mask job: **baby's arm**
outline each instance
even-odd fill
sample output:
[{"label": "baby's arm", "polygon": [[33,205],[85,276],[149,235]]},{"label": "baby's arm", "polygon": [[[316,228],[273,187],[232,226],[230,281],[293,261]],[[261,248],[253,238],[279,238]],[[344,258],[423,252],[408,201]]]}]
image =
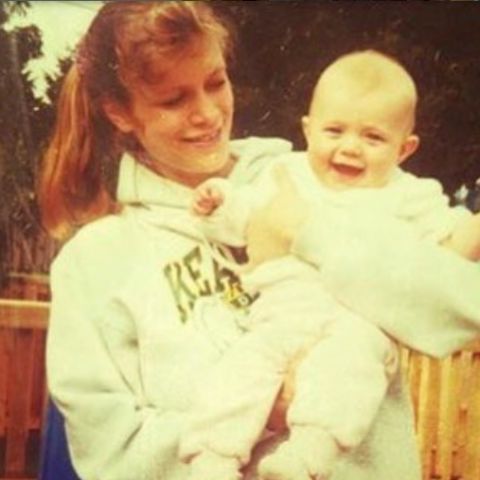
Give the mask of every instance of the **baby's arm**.
[{"label": "baby's arm", "polygon": [[245,185],[235,187],[229,180],[222,178],[211,178],[198,186],[193,193],[191,208],[199,228],[208,240],[221,243],[235,247],[242,247],[246,245],[245,233],[251,209],[251,203],[250,198],[252,194],[249,187]]},{"label": "baby's arm", "polygon": [[476,261],[480,260],[480,213],[466,218],[458,224],[450,236],[441,244],[458,253],[464,257],[471,260]]},{"label": "baby's arm", "polygon": [[195,215],[200,216],[209,216],[213,214],[217,208],[223,204],[225,200],[225,190],[227,186],[222,184],[222,179],[213,179],[213,180],[202,183],[195,189],[192,202],[192,210]]}]

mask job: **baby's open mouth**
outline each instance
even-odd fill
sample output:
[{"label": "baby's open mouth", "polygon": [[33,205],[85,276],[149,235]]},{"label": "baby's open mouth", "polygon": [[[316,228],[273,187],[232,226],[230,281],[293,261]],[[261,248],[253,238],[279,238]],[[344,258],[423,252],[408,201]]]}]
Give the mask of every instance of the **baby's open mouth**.
[{"label": "baby's open mouth", "polygon": [[352,165],[344,164],[336,164],[332,163],[331,165],[334,170],[341,175],[347,177],[355,178],[363,174],[364,170],[364,167]]}]

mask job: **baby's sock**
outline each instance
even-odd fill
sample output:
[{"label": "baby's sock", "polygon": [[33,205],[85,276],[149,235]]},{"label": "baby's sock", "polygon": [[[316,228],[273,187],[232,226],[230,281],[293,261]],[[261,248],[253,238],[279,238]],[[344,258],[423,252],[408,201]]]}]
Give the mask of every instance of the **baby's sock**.
[{"label": "baby's sock", "polygon": [[263,459],[260,463],[258,471],[260,480],[325,480],[329,478],[334,464],[340,452],[339,446],[333,437],[325,431],[315,427],[303,426],[292,428],[289,439],[284,442],[271,454]]},{"label": "baby's sock", "polygon": [[208,451],[195,456],[190,463],[190,471],[188,476],[188,480],[240,480],[241,476],[239,472],[240,464],[236,458],[232,457],[227,457]]}]

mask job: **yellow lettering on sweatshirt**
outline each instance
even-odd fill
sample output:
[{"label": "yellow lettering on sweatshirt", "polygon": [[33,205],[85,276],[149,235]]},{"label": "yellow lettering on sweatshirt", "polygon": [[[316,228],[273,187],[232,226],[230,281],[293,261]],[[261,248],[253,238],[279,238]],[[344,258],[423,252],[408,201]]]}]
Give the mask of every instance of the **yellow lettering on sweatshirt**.
[{"label": "yellow lettering on sweatshirt", "polygon": [[[171,262],[164,267],[164,274],[168,281],[182,322],[186,322],[194,308],[195,302],[198,298],[216,293],[222,294],[222,300],[239,309],[247,308],[253,300],[252,296],[245,292],[237,275],[224,266],[220,265],[216,260],[212,259],[211,255],[199,246],[195,246],[192,250],[177,261]],[[219,253],[224,254],[219,248]]]}]

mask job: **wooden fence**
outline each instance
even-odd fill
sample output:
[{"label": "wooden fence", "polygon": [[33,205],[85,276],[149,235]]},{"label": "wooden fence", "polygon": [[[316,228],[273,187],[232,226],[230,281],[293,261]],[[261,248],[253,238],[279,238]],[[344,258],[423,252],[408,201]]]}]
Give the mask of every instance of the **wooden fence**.
[{"label": "wooden fence", "polygon": [[0,300],[0,437],[3,448],[0,464],[0,478],[34,478],[38,469],[40,437],[46,397],[44,363],[45,337],[48,314],[48,304],[44,302],[32,301]]},{"label": "wooden fence", "polygon": [[[425,480],[480,480],[480,344],[479,342],[440,362],[407,350],[402,350],[402,367],[411,388],[416,424]],[[44,351],[48,312],[48,303],[43,298],[49,295],[44,278],[40,277],[33,286],[29,282],[27,291],[30,300],[0,299],[0,480],[26,479],[35,477],[38,466],[38,450],[46,397],[44,363]]]},{"label": "wooden fence", "polygon": [[441,361],[432,359],[414,352],[402,350],[402,365],[406,379],[409,383],[414,407],[418,443],[421,454],[424,479],[447,480],[480,480],[480,342],[475,342],[460,352]]},{"label": "wooden fence", "polygon": [[48,316],[48,305],[49,295],[48,278],[43,275],[11,274],[7,287],[2,290],[0,302],[0,479],[18,479],[35,478],[38,468],[41,431],[46,399],[45,370],[45,341]]}]

